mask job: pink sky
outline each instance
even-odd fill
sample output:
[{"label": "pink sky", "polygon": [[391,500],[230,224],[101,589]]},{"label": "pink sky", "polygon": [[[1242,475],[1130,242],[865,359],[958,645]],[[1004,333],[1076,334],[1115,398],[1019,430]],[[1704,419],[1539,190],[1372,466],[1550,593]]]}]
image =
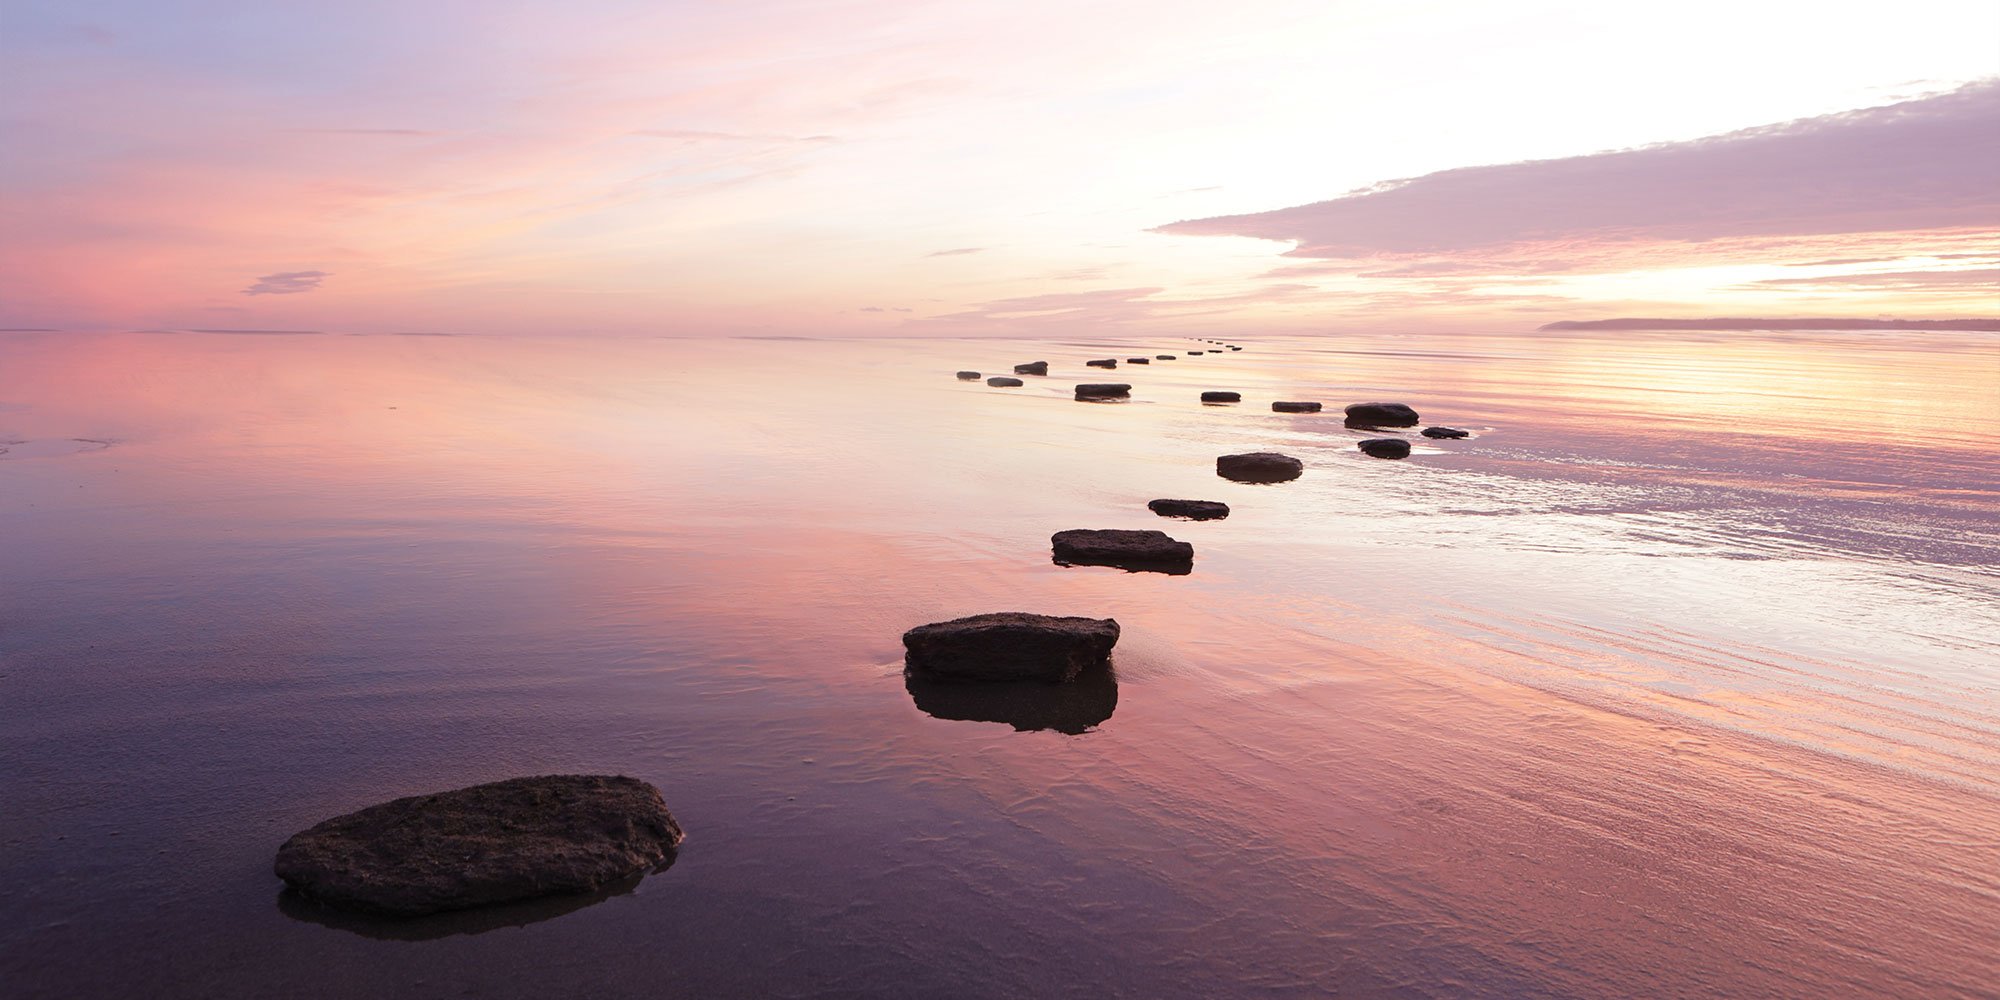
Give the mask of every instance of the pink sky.
[{"label": "pink sky", "polygon": [[0,327],[250,328],[586,334],[989,335],[1060,330],[1299,332],[1369,326],[1517,328],[1557,319],[1628,315],[1991,316],[2000,287],[2000,9],[1989,2],[1914,1],[1866,18],[1830,16],[1823,4],[1691,2],[1673,11],[1586,3],[1056,2],[472,3],[291,5],[10,2],[1,34]]}]

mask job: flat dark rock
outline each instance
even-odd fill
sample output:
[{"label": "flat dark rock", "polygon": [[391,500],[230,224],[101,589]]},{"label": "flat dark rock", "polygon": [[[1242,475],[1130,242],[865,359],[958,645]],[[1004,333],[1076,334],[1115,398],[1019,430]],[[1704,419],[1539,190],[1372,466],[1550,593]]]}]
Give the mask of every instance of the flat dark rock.
[{"label": "flat dark rock", "polygon": [[1417,412],[1407,405],[1396,403],[1369,402],[1349,405],[1345,408],[1346,422],[1349,426],[1362,427],[1403,427],[1414,426],[1420,421]]},{"label": "flat dark rock", "polygon": [[1013,372],[1018,375],[1034,375],[1043,376],[1047,375],[1048,362],[1043,361],[1013,365]]},{"label": "flat dark rock", "polygon": [[1054,561],[1063,565],[1111,566],[1136,571],[1152,571],[1182,574],[1191,570],[1194,551],[1190,543],[1176,540],[1157,530],[1072,529],[1058,532],[1051,539]]},{"label": "flat dark rock", "polygon": [[1121,632],[1115,619],[1047,616],[1016,611],[978,615],[916,627],[903,634],[907,668],[914,673],[971,680],[1064,682],[1076,678],[1083,670],[1104,665]]},{"label": "flat dark rock", "polygon": [[1230,511],[1228,505],[1222,502],[1178,499],[1157,499],[1149,502],[1149,509],[1162,516],[1185,518],[1195,520],[1223,519],[1227,517]]},{"label": "flat dark rock", "polygon": [[660,866],[685,837],[653,785],[624,776],[552,775],[511,779],[441,793],[402,798],[329,819],[291,837],[279,849],[273,870],[298,893],[331,905],[385,915],[410,916],[559,894],[585,893]]},{"label": "flat dark rock", "polygon": [[1240,347],[1232,346],[1227,349],[1233,352],[1239,352],[1244,349]]},{"label": "flat dark rock", "polygon": [[1132,385],[1120,383],[1105,383],[1103,384],[1079,384],[1075,386],[1075,396],[1079,399],[1120,398],[1129,396]]},{"label": "flat dark rock", "polygon": [[1118,362],[1114,359],[1098,359],[1086,361],[1086,366],[1110,369],[1116,369]]},{"label": "flat dark rock", "polygon": [[1241,394],[1233,391],[1205,391],[1201,393],[1201,401],[1205,403],[1233,403],[1241,401]]},{"label": "flat dark rock", "polygon": [[980,372],[967,370],[969,371],[958,371],[955,376],[961,380],[977,380],[982,377]]},{"label": "flat dark rock", "polygon": [[1303,464],[1301,460],[1278,453],[1260,452],[1220,456],[1215,462],[1218,475],[1238,482],[1257,483],[1283,482],[1298,478],[1302,474]]},{"label": "flat dark rock", "polygon": [[1134,357],[1126,359],[1128,364],[1136,364],[1141,365],[1150,364],[1152,359],[1143,357]]},{"label": "flat dark rock", "polygon": [[1399,438],[1362,439],[1357,445],[1358,449],[1373,457],[1387,459],[1399,459],[1407,457],[1411,451],[1410,441]]},{"label": "flat dark rock", "polygon": [[986,379],[986,385],[997,387],[1018,387],[1024,384],[1022,380],[1018,378],[1002,376],[997,376]]},{"label": "flat dark rock", "polygon": [[1196,350],[1198,351],[1191,351],[1185,353],[1190,356],[1198,356],[1202,355],[1207,352]]},{"label": "flat dark rock", "polygon": [[1322,404],[1318,402],[1302,401],[1278,401],[1272,403],[1272,410],[1276,412],[1297,413],[1316,413],[1322,411]]},{"label": "flat dark rock", "polygon": [[1156,360],[1168,361],[1177,360],[1176,355],[1166,354],[1156,355]]},{"label": "flat dark rock", "polygon": [[1438,426],[1424,428],[1421,433],[1427,438],[1440,439],[1462,439],[1469,437],[1469,432],[1461,429]]}]

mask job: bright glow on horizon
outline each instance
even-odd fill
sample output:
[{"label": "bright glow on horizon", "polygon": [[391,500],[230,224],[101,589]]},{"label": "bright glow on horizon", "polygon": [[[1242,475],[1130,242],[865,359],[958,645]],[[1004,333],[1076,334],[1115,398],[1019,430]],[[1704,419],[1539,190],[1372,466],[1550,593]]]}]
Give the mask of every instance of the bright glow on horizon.
[{"label": "bright glow on horizon", "polygon": [[[1921,0],[1858,18],[1807,3],[1686,3],[1671,9],[1566,2],[1250,3],[969,4],[952,2],[699,4],[363,3],[332,9],[217,2],[161,6],[123,2],[8,3],[0,182],[9,236],[0,250],[0,326],[246,327],[634,334],[997,334],[1087,323],[1163,331],[1336,329],[1349,324],[1525,324],[1606,314],[1989,313],[1996,286],[1964,275],[1999,266],[1993,220],[1979,204],[1954,226],[1724,241],[1587,237],[1520,255],[1443,253],[1336,265],[1286,256],[1287,242],[1153,231],[1176,221],[1275,212],[1406,177],[1694,139],[1937,94],[1994,76],[2000,10],[1985,1]],[[1965,148],[1957,172],[1992,170],[1984,149]],[[1846,274],[1960,271],[1842,284]],[[1831,270],[1790,266],[1844,257],[1866,261]]]}]

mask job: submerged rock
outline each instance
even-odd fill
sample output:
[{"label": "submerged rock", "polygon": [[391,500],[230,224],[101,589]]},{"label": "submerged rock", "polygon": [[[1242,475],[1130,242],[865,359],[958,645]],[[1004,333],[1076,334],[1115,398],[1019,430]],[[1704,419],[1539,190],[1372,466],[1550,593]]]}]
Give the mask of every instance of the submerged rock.
[{"label": "submerged rock", "polygon": [[1149,502],[1148,508],[1161,516],[1185,518],[1193,520],[1225,519],[1230,511],[1228,505],[1222,502],[1178,499],[1157,499]]},{"label": "submerged rock", "polygon": [[1394,403],[1368,402],[1349,405],[1345,409],[1347,425],[1357,427],[1403,427],[1414,426],[1420,421],[1416,411],[1404,404]]},{"label": "submerged rock", "polygon": [[1103,666],[1121,632],[1115,619],[1047,616],[1016,611],[978,615],[915,627],[903,635],[907,667],[912,673],[972,680],[1065,682],[1073,679],[1086,669]]},{"label": "submerged rock", "polygon": [[1086,366],[1110,369],[1116,369],[1118,362],[1114,359],[1099,359],[1086,361]]},{"label": "submerged rock", "polygon": [[1184,574],[1191,570],[1194,551],[1192,544],[1176,540],[1157,530],[1087,529],[1072,529],[1058,532],[1051,538],[1054,562],[1063,565],[1092,565],[1117,567],[1133,571],[1151,571]]},{"label": "submerged rock", "polygon": [[1399,438],[1362,439],[1357,445],[1358,449],[1373,457],[1387,459],[1399,459],[1407,457],[1411,451],[1411,445],[1409,441]]},{"label": "submerged rock", "polygon": [[1079,384],[1075,386],[1075,398],[1080,400],[1093,399],[1123,398],[1129,396],[1132,385],[1120,383],[1107,383],[1103,384]]},{"label": "submerged rock", "polygon": [[660,866],[685,837],[653,785],[624,776],[552,775],[511,779],[434,794],[401,798],[330,819],[292,836],[279,848],[273,871],[297,892],[330,905],[388,915],[411,916],[557,894],[585,893]]},{"label": "submerged rock", "polygon": [[977,380],[982,377],[980,372],[966,370],[968,371],[958,371],[955,376],[960,380]]},{"label": "submerged rock", "polygon": [[1028,375],[1047,376],[1048,362],[1043,361],[1013,365],[1013,372],[1018,375]]},{"label": "submerged rock", "polygon": [[1126,359],[1128,364],[1145,365],[1150,364],[1152,359],[1144,357],[1134,357]]},{"label": "submerged rock", "polygon": [[1424,428],[1421,433],[1427,438],[1440,439],[1461,439],[1469,437],[1469,432],[1461,429],[1438,426]]},{"label": "submerged rock", "polygon": [[1259,452],[1220,456],[1215,462],[1218,475],[1238,482],[1255,483],[1283,482],[1298,478],[1302,474],[1303,464],[1301,460],[1278,453]]},{"label": "submerged rock", "polygon": [[1271,407],[1274,412],[1297,413],[1316,413],[1322,411],[1322,404],[1318,402],[1302,401],[1278,401],[1273,403]]},{"label": "submerged rock", "polygon": [[1201,401],[1205,403],[1231,403],[1240,402],[1242,394],[1232,391],[1205,391],[1201,393]]}]

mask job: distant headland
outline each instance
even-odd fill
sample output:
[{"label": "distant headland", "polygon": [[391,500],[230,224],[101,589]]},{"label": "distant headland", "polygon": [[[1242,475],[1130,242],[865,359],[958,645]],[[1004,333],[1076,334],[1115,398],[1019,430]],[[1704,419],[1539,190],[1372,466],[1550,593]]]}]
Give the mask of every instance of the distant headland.
[{"label": "distant headland", "polygon": [[1539,331],[1591,330],[1687,330],[1710,331],[1766,330],[1920,330],[2000,332],[2000,319],[1944,319],[1922,320],[1834,318],[1701,318],[1695,319],[1616,318],[1601,320],[1552,322],[1538,327]]}]

